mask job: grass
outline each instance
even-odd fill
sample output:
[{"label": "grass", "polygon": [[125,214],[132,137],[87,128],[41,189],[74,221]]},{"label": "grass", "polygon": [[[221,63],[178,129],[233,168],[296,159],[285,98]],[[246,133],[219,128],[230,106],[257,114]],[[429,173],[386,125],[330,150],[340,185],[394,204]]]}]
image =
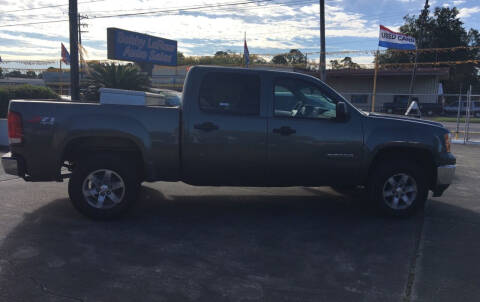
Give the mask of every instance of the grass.
[{"label": "grass", "polygon": [[[456,122],[458,118],[454,117],[433,117],[427,119],[438,122]],[[470,118],[470,122],[473,123],[480,123],[480,118]],[[460,118],[460,123],[465,123],[465,118]]]}]

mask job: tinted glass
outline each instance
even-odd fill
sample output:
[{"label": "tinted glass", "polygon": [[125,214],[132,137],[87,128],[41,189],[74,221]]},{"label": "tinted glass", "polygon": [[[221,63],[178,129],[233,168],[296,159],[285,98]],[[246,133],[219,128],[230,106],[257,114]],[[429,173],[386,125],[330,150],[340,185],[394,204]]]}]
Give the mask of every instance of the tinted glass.
[{"label": "tinted glass", "polygon": [[275,82],[274,91],[274,115],[283,117],[312,118],[326,119],[335,118],[336,114],[336,102],[327,96],[320,88],[320,87],[306,81],[294,79],[280,79]]},{"label": "tinted glass", "polygon": [[230,114],[253,115],[258,115],[260,110],[260,80],[258,76],[253,75],[219,72],[209,72],[204,78],[201,85],[199,97],[199,105],[201,110],[209,112]]}]

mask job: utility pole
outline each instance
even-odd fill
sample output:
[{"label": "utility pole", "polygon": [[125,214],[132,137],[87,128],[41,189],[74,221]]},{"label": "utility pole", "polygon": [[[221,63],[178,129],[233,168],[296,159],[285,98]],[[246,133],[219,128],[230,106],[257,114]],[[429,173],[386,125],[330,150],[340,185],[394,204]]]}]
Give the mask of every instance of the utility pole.
[{"label": "utility pole", "polygon": [[82,33],[86,33],[89,31],[85,30],[82,30],[82,28],[88,28],[88,24],[84,23],[82,23],[82,20],[87,19],[88,19],[88,16],[84,15],[78,14],[78,40],[80,45],[82,45],[82,40],[81,35]]},{"label": "utility pole", "polygon": [[86,33],[89,31],[85,30],[82,30],[82,28],[88,28],[88,24],[84,23],[82,23],[82,20],[87,19],[88,19],[88,16],[84,15],[78,14],[78,36],[79,46],[80,44],[82,48],[80,51],[80,73],[79,75],[81,80],[83,78],[83,74],[84,68],[83,64],[84,62],[83,51],[82,36],[81,38],[82,33]]},{"label": "utility pole", "polygon": [[[428,16],[429,0],[425,0],[424,8],[423,9],[419,17],[420,21],[419,26],[420,24],[420,30],[417,45],[416,44],[414,63],[412,74],[410,82],[409,91],[408,105],[409,107],[412,101],[412,96],[414,88],[414,83],[417,70],[418,54],[418,48],[423,46],[422,45],[422,39],[423,41],[425,23]],[[418,108],[419,113],[420,112],[420,108]]]},{"label": "utility pole", "polygon": [[324,0],[320,0],[320,61],[319,59],[320,66],[319,64],[320,79],[325,82],[326,80],[326,68],[325,47],[325,2]]},{"label": "utility pole", "polygon": [[78,11],[77,0],[69,0],[69,22],[70,44],[70,79],[71,101],[79,101],[79,82],[78,49]]}]

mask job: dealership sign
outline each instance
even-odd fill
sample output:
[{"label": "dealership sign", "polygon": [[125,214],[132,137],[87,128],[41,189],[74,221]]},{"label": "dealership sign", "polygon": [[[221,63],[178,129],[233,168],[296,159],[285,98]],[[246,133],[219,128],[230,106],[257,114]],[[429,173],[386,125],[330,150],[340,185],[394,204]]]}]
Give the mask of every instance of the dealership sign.
[{"label": "dealership sign", "polygon": [[177,41],[165,39],[135,32],[114,28],[107,28],[107,37],[108,59],[150,63],[158,65],[173,66],[177,66]]},{"label": "dealership sign", "polygon": [[402,49],[411,50],[416,49],[415,38],[408,36],[404,34],[395,32],[380,24],[379,46],[395,49]]}]

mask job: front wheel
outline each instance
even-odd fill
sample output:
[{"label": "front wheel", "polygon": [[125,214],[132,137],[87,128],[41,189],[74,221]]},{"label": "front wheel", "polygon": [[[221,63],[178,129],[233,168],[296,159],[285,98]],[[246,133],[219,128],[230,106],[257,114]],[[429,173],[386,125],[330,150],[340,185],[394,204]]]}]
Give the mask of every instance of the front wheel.
[{"label": "front wheel", "polygon": [[139,189],[139,183],[135,167],[126,160],[108,156],[96,156],[79,162],[74,170],[69,182],[68,190],[70,198],[75,208],[88,217],[94,219],[110,219],[118,217],[127,211],[137,198]]},{"label": "front wheel", "polygon": [[414,213],[419,209],[423,208],[428,195],[428,184],[426,176],[421,167],[409,161],[397,160],[394,159],[390,160],[385,160],[377,165],[373,172],[370,184],[370,192],[371,196],[381,210],[385,213],[395,216],[408,216]]}]

